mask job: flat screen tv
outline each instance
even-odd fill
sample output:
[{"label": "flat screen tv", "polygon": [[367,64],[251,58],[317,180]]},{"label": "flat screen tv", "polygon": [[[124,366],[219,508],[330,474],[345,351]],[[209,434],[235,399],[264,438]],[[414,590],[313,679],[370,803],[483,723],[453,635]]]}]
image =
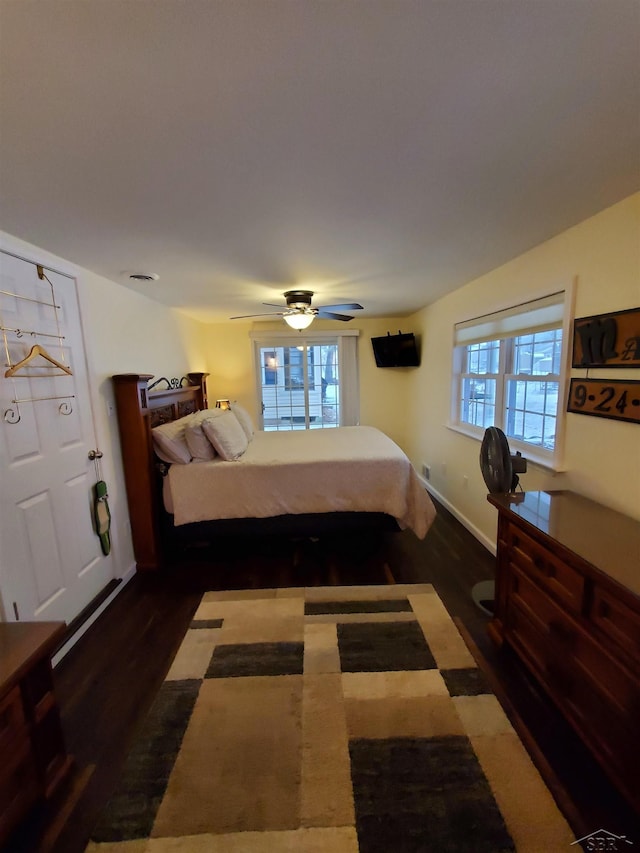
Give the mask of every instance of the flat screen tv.
[{"label": "flat screen tv", "polygon": [[375,359],[377,367],[417,367],[420,363],[420,357],[414,333],[399,333],[395,335],[389,333],[385,336],[375,337],[371,339]]}]

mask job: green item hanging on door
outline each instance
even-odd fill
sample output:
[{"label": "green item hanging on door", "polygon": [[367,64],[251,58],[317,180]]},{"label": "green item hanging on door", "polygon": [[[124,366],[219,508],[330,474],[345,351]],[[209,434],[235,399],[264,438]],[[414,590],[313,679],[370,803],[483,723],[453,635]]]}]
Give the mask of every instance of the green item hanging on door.
[{"label": "green item hanging on door", "polygon": [[111,518],[108,501],[107,487],[105,481],[100,480],[95,484],[94,511],[94,515],[97,535],[100,539],[102,551],[104,555],[109,555],[111,548],[110,530]]}]

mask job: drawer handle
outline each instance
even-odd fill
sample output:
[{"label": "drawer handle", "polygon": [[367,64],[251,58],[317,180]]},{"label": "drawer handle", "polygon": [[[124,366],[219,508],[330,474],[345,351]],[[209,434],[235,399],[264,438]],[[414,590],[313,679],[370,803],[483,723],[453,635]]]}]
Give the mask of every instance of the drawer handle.
[{"label": "drawer handle", "polygon": [[598,615],[603,618],[609,618],[611,612],[608,603],[603,600],[600,600],[598,608]]},{"label": "drawer handle", "polygon": [[537,570],[544,574],[549,574],[549,568],[546,562],[543,558],[539,556],[535,556],[533,559],[533,564]]},{"label": "drawer handle", "polygon": [[542,574],[549,578],[554,578],[556,575],[556,571],[554,566],[546,561],[544,557],[540,556],[534,556],[532,560],[534,567]]}]

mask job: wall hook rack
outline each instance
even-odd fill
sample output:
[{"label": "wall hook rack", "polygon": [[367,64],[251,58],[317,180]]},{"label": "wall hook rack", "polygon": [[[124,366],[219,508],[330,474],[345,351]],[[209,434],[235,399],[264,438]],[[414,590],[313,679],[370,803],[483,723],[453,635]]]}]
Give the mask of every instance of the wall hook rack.
[{"label": "wall hook rack", "polygon": [[68,416],[73,413],[73,405],[71,400],[75,399],[75,395],[61,395],[59,396],[50,396],[30,398],[16,399],[11,400],[12,406],[4,411],[3,419],[6,423],[14,425],[21,421],[20,404],[37,402],[51,400],[63,400],[58,409],[59,415]]}]

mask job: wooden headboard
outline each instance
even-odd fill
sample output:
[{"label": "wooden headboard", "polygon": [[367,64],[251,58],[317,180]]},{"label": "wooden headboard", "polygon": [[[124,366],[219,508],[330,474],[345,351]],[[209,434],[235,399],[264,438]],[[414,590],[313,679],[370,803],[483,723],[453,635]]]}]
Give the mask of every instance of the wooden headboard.
[{"label": "wooden headboard", "polygon": [[116,405],[134,552],[138,569],[147,570],[160,568],[165,563],[165,549],[163,549],[161,520],[163,512],[157,465],[152,443],[151,430],[154,426],[171,421],[207,407],[206,380],[208,373],[188,373],[186,377],[188,384],[150,392],[147,385],[154,375],[136,374],[121,374],[112,376]]}]

